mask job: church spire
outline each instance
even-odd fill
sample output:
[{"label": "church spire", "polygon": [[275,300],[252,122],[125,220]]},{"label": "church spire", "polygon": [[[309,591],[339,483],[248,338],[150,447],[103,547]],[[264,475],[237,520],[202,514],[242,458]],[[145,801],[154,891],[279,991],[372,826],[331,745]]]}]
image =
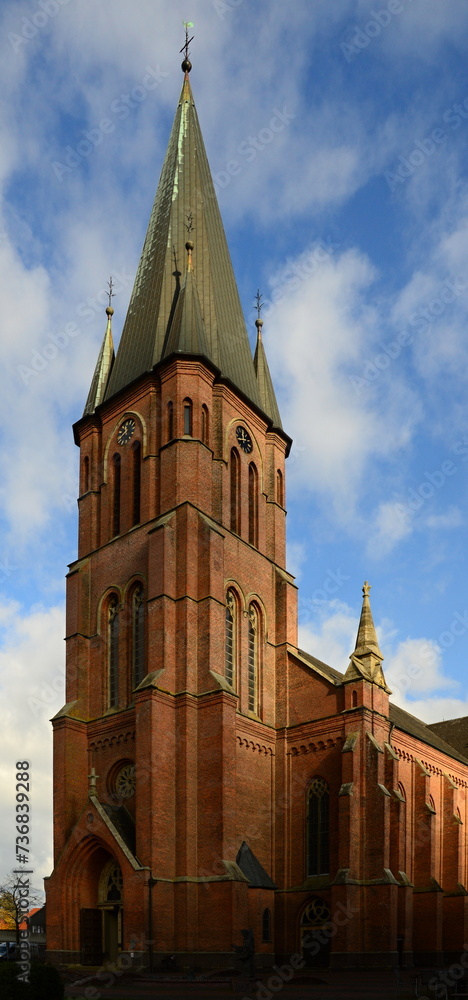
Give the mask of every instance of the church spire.
[{"label": "church spire", "polygon": [[115,356],[112,332],[112,317],[114,313],[111,303],[112,298],[114,294],[112,290],[113,286],[111,277],[109,283],[109,303],[106,309],[107,319],[106,329],[94,373],[83,416],[91,415],[96,408],[104,399],[107,386],[114,362]]},{"label": "church spire", "polygon": [[[226,239],[191,90],[189,75],[191,66],[187,50],[183,63],[184,81],[126,318],[119,348],[105,395],[106,400],[145,372],[150,370],[173,350],[193,353],[193,339],[174,327],[175,320],[182,322],[180,312],[185,311],[184,323],[188,323],[189,301],[196,321],[195,353],[203,354],[225,378],[255,405],[264,409]],[[184,308],[178,308],[178,300],[182,293],[175,261],[184,260],[184,245],[187,238],[186,221],[189,216],[193,220],[189,240],[193,242],[198,294],[194,290],[194,279],[186,275]],[[268,410],[266,414],[280,426],[277,408],[274,416]]]},{"label": "church spire", "polygon": [[363,593],[363,601],[355,648],[350,658],[350,663],[344,678],[344,682],[353,681],[360,679],[365,679],[381,687],[388,693],[390,692],[387,686],[381,665],[384,658],[379,647],[370,605],[369,594],[371,587],[369,583],[365,582],[362,589]]},{"label": "church spire", "polygon": [[255,322],[257,329],[257,341],[254,359],[254,365],[261,405],[262,410],[269,416],[275,426],[281,428],[281,419],[267,360],[264,347],[262,335],[263,321],[261,317],[262,301],[261,303],[262,296],[258,289],[256,299],[257,318]]}]

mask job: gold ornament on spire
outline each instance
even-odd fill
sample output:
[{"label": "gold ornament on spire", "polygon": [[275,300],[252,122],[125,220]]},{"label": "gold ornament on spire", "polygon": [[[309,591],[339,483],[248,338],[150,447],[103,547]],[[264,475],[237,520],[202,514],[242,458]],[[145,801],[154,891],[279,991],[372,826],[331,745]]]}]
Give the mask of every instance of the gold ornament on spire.
[{"label": "gold ornament on spire", "polygon": [[185,57],[181,65],[181,67],[186,77],[193,67],[189,58],[189,46],[194,37],[193,35],[189,40],[189,28],[193,28],[194,26],[193,22],[187,22],[183,21],[185,29],[185,36],[186,34],[185,42],[180,51],[180,53],[185,52]]}]

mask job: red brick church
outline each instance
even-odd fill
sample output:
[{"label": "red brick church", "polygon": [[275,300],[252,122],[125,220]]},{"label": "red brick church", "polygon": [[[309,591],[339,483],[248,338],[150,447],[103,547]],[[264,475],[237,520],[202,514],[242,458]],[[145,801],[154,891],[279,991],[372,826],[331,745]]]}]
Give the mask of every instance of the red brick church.
[{"label": "red brick church", "polygon": [[355,647],[344,674],[297,648],[297,588],[285,565],[285,461],[292,442],[283,430],[257,319],[257,345],[252,355],[189,81],[190,62],[183,61],[184,82],[118,351],[114,357],[110,306],[107,326],[83,416],[73,428],[80,451],[79,551],[68,575],[66,704],[54,719],[54,872],[46,881],[49,960],[97,965],[130,950],[135,960],[155,967],[174,954],[179,968],[229,967],[254,950],[257,967],[285,961],[299,952],[308,964],[346,966],[449,959],[460,954],[468,937],[467,846],[468,729],[465,723],[428,726],[390,703],[366,585]]}]

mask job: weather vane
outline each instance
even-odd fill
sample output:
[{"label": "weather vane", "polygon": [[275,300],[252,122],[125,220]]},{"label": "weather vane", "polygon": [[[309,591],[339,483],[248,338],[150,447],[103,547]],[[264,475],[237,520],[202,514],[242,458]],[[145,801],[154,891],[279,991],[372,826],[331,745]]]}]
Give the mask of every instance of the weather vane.
[{"label": "weather vane", "polygon": [[189,28],[193,28],[194,26],[193,22],[187,22],[183,21],[185,29],[185,33],[186,37],[185,43],[181,49],[179,53],[185,52],[185,60],[188,64],[189,60],[189,46],[194,37],[193,35],[189,40]]},{"label": "weather vane", "polygon": [[109,299],[108,306],[109,309],[112,308],[112,297],[116,296],[115,295],[113,291],[113,280],[111,275],[110,278],[107,284],[108,284],[109,289],[108,294]]},{"label": "weather vane", "polygon": [[263,307],[264,303],[262,302],[263,294],[260,293],[259,289],[257,289],[256,299],[255,300],[256,304],[254,308],[257,310],[257,317],[260,321],[261,317],[261,311]]}]

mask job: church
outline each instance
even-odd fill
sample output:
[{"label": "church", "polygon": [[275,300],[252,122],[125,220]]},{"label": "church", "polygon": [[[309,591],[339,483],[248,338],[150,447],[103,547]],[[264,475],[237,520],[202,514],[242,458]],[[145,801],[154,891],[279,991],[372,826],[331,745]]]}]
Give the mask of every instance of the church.
[{"label": "church", "polygon": [[301,956],[305,966],[391,966],[459,960],[468,936],[468,720],[426,725],[390,702],[366,582],[355,647],[343,674],[297,646],[297,588],[286,567],[286,460],[292,443],[282,425],[265,352],[260,315],[253,357],[190,85],[191,63],[185,54],[182,89],[118,350],[113,353],[112,306],[83,415],[73,428],[80,455],[78,556],[67,576],[66,703],[54,718],[54,871],[46,881],[48,960],[97,966],[124,953],[136,965],[157,969],[172,961],[180,971],[231,968],[243,957],[260,969]]}]

